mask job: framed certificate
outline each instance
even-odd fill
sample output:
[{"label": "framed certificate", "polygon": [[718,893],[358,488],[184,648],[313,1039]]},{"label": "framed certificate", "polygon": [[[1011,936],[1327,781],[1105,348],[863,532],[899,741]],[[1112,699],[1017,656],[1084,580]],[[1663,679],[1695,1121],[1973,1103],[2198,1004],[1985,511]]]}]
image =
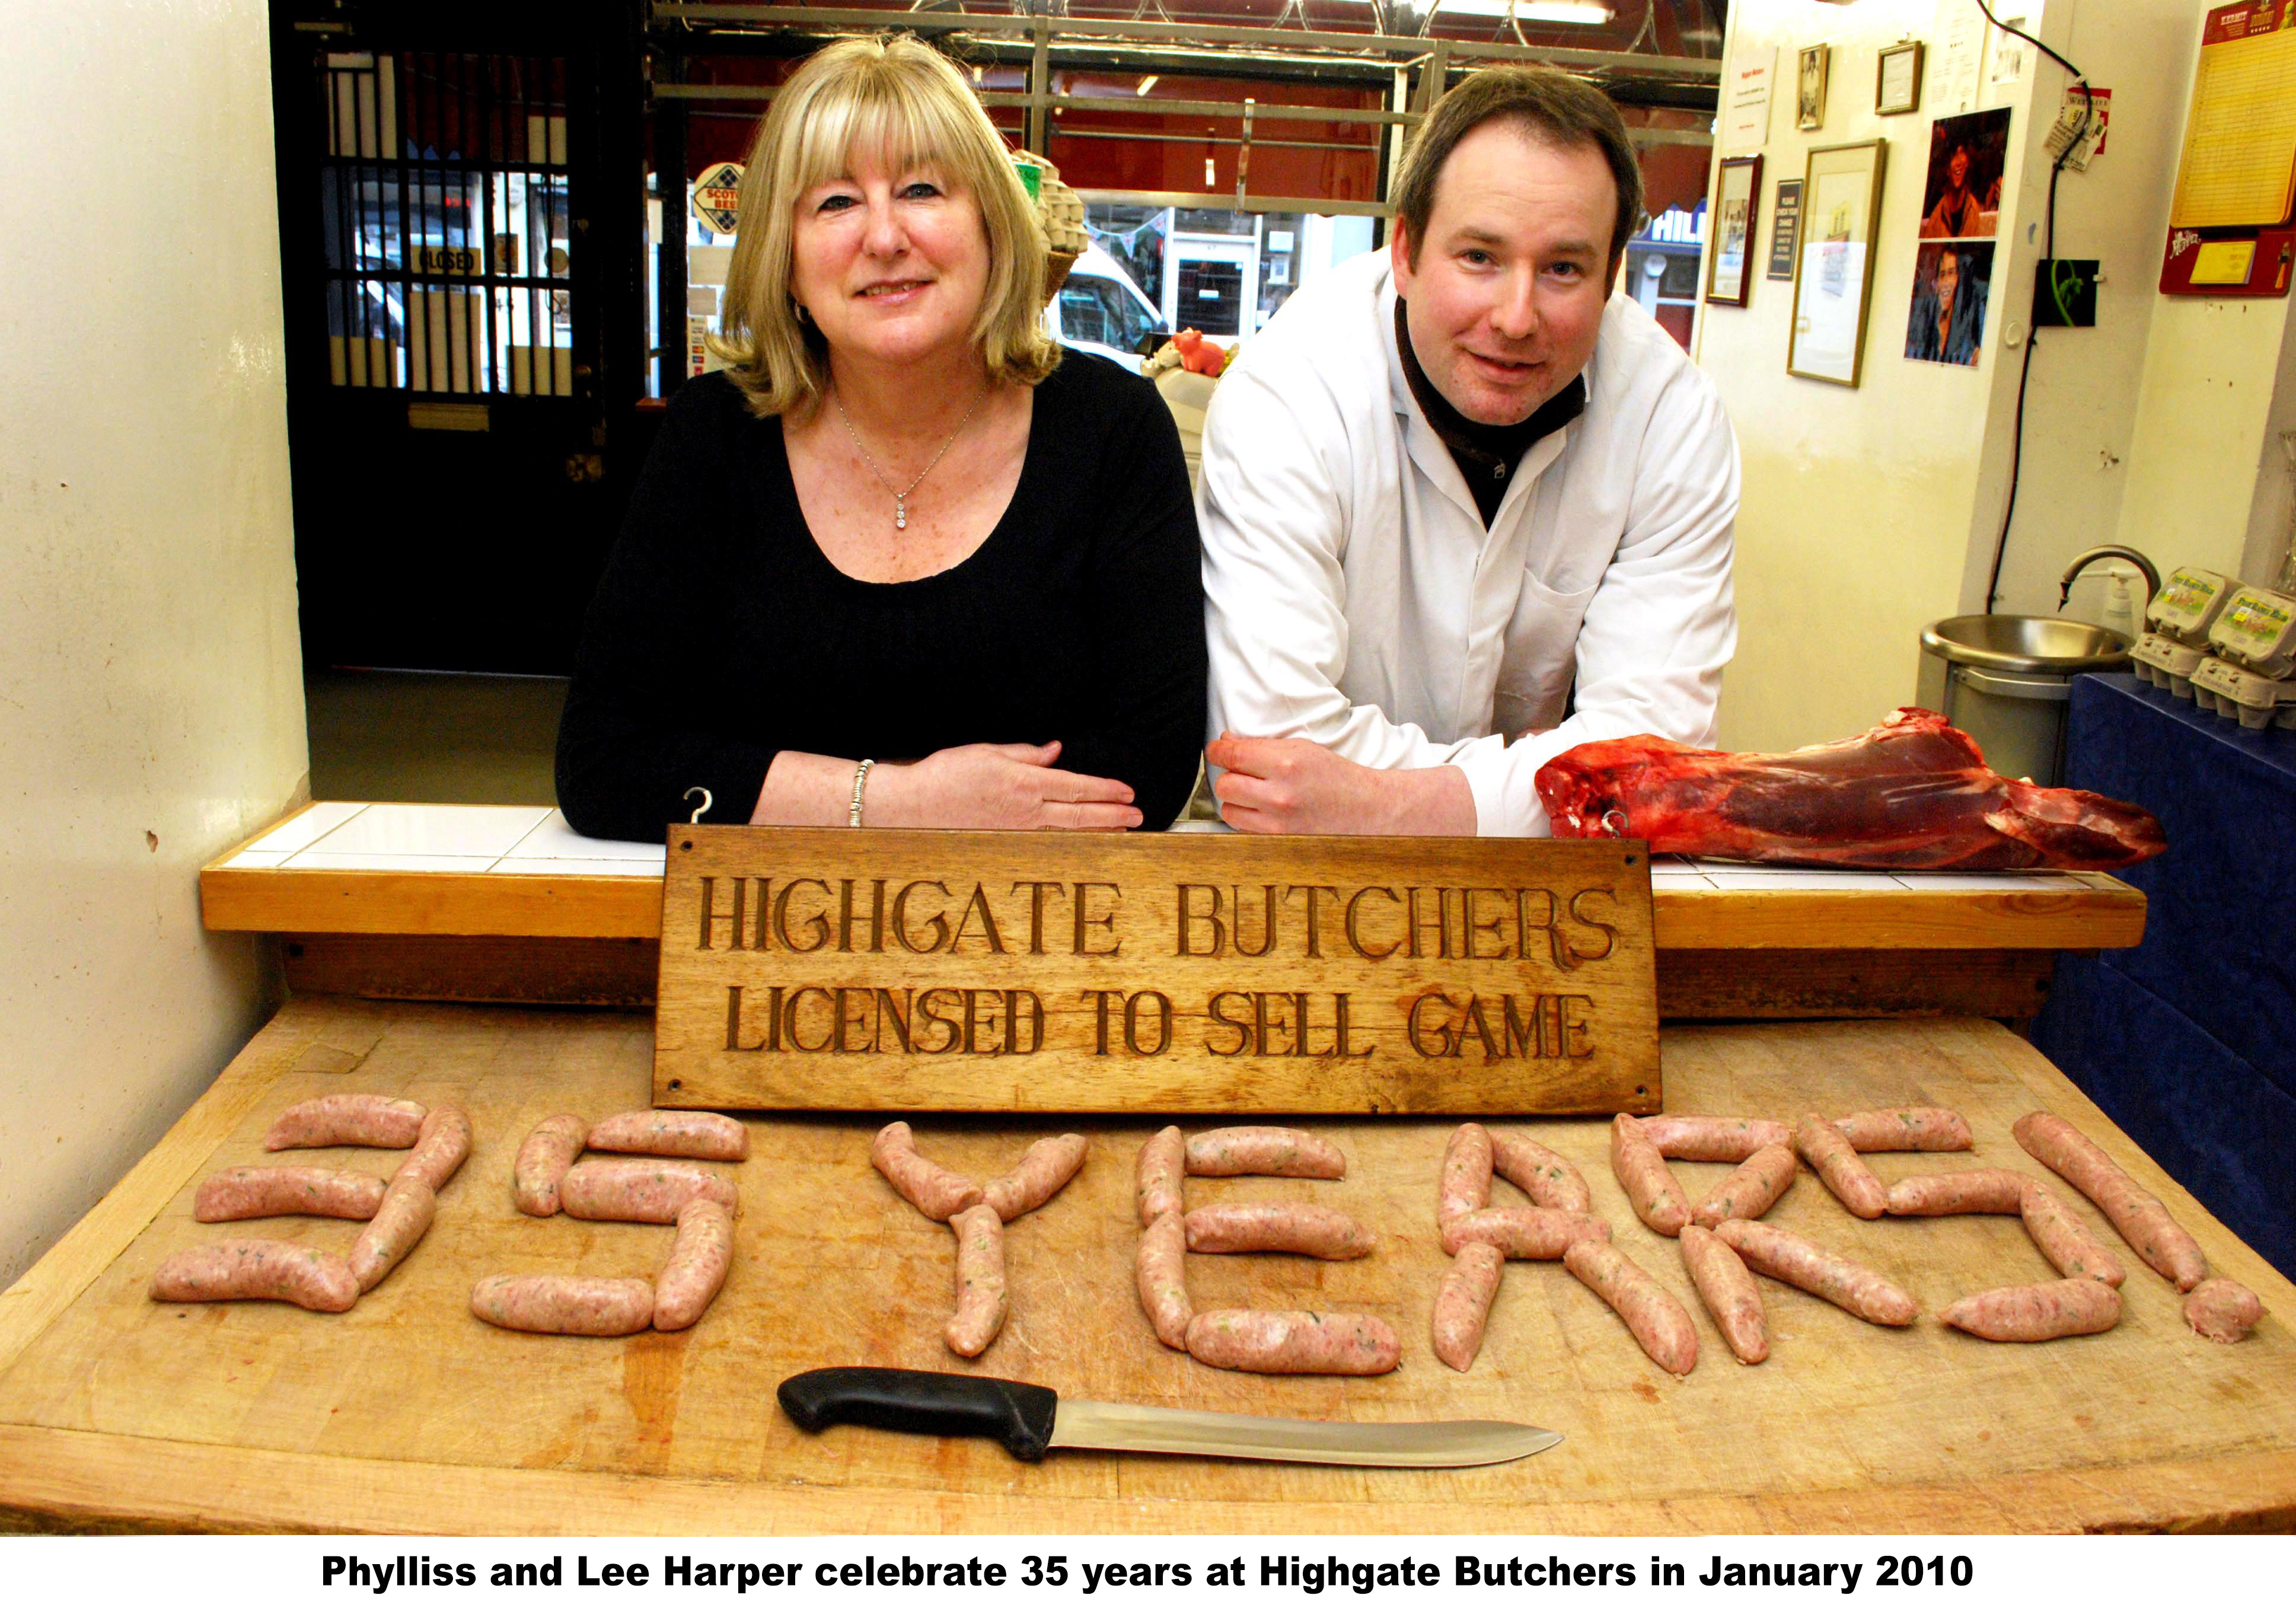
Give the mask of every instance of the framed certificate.
[{"label": "framed certificate", "polygon": [[1878,55],[1875,111],[1882,116],[1915,112],[1920,105],[1925,46],[1921,41],[1912,40],[1882,49]]},{"label": "framed certificate", "polygon": [[1711,219],[1705,301],[1739,307],[1747,305],[1751,285],[1748,260],[1754,239],[1762,160],[1759,154],[1724,160],[1720,165]]},{"label": "framed certificate", "polygon": [[1878,140],[1813,149],[1808,152],[1804,180],[1802,218],[1787,364],[1790,374],[1850,387],[1858,385],[1874,267],[1874,244],[1888,142]]}]

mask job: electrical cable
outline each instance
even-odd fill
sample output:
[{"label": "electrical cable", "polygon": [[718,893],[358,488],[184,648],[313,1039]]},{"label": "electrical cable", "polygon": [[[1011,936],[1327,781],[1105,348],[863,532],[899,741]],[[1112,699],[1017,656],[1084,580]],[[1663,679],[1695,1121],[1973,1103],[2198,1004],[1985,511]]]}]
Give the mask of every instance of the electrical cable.
[{"label": "electrical cable", "polygon": [[[2067,59],[2029,33],[2000,22],[1983,0],[1972,0],[1990,25],[2030,44],[2066,70],[2083,95],[2082,119],[2052,166],[2045,217],[2044,259],[2051,264],[2051,291],[2062,311],[2062,288],[2057,280],[2054,246],[2054,224],[2058,181],[2070,158],[2079,148],[2094,119],[2094,96],[2085,75]],[[2021,360],[2014,411],[2009,486],[2000,531],[1997,539],[1983,611],[1991,614],[1997,600],[2000,575],[2014,513],[2021,464],[2021,445],[2027,388],[2038,330],[2029,328]],[[2009,316],[2005,312],[2003,322],[2005,329]]]}]

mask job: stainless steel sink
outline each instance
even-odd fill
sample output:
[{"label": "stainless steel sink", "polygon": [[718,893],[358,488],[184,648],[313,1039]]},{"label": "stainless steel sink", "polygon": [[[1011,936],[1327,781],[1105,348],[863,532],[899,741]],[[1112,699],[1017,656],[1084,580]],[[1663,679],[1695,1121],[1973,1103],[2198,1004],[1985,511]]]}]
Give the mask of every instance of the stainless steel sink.
[{"label": "stainless steel sink", "polygon": [[2054,618],[1994,614],[1956,617],[1939,620],[1922,632],[1923,648],[1951,662],[1998,672],[2069,677],[2078,672],[2120,669],[2128,666],[2129,641],[2120,635],[2085,622]]}]

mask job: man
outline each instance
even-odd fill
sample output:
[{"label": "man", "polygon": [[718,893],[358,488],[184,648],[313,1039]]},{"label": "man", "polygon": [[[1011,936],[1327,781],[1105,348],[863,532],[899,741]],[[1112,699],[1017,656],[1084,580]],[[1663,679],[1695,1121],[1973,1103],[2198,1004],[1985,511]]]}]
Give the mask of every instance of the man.
[{"label": "man", "polygon": [[1246,831],[1538,835],[1548,829],[1531,777],[1544,761],[1580,742],[1644,733],[1710,745],[1721,671],[1735,644],[1729,570],[1739,478],[1735,446],[1711,385],[1631,297],[1608,293],[1642,207],[1639,171],[1621,119],[1600,92],[1549,69],[1481,70],[1445,96],[1429,116],[1400,176],[1391,249],[1341,265],[1297,292],[1222,381],[1208,413],[1199,496],[1211,669],[1211,765],[1224,819]]}]

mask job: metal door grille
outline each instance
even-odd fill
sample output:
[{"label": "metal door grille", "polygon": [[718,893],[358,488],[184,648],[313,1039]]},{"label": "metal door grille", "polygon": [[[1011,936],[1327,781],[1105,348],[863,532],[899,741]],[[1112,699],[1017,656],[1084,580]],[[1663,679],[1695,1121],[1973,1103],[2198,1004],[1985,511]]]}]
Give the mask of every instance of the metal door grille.
[{"label": "metal door grille", "polygon": [[568,174],[565,63],[562,58],[406,51],[392,53],[322,53],[315,75],[327,139],[320,176],[329,363],[333,384],[444,395],[575,395],[571,217]]}]

